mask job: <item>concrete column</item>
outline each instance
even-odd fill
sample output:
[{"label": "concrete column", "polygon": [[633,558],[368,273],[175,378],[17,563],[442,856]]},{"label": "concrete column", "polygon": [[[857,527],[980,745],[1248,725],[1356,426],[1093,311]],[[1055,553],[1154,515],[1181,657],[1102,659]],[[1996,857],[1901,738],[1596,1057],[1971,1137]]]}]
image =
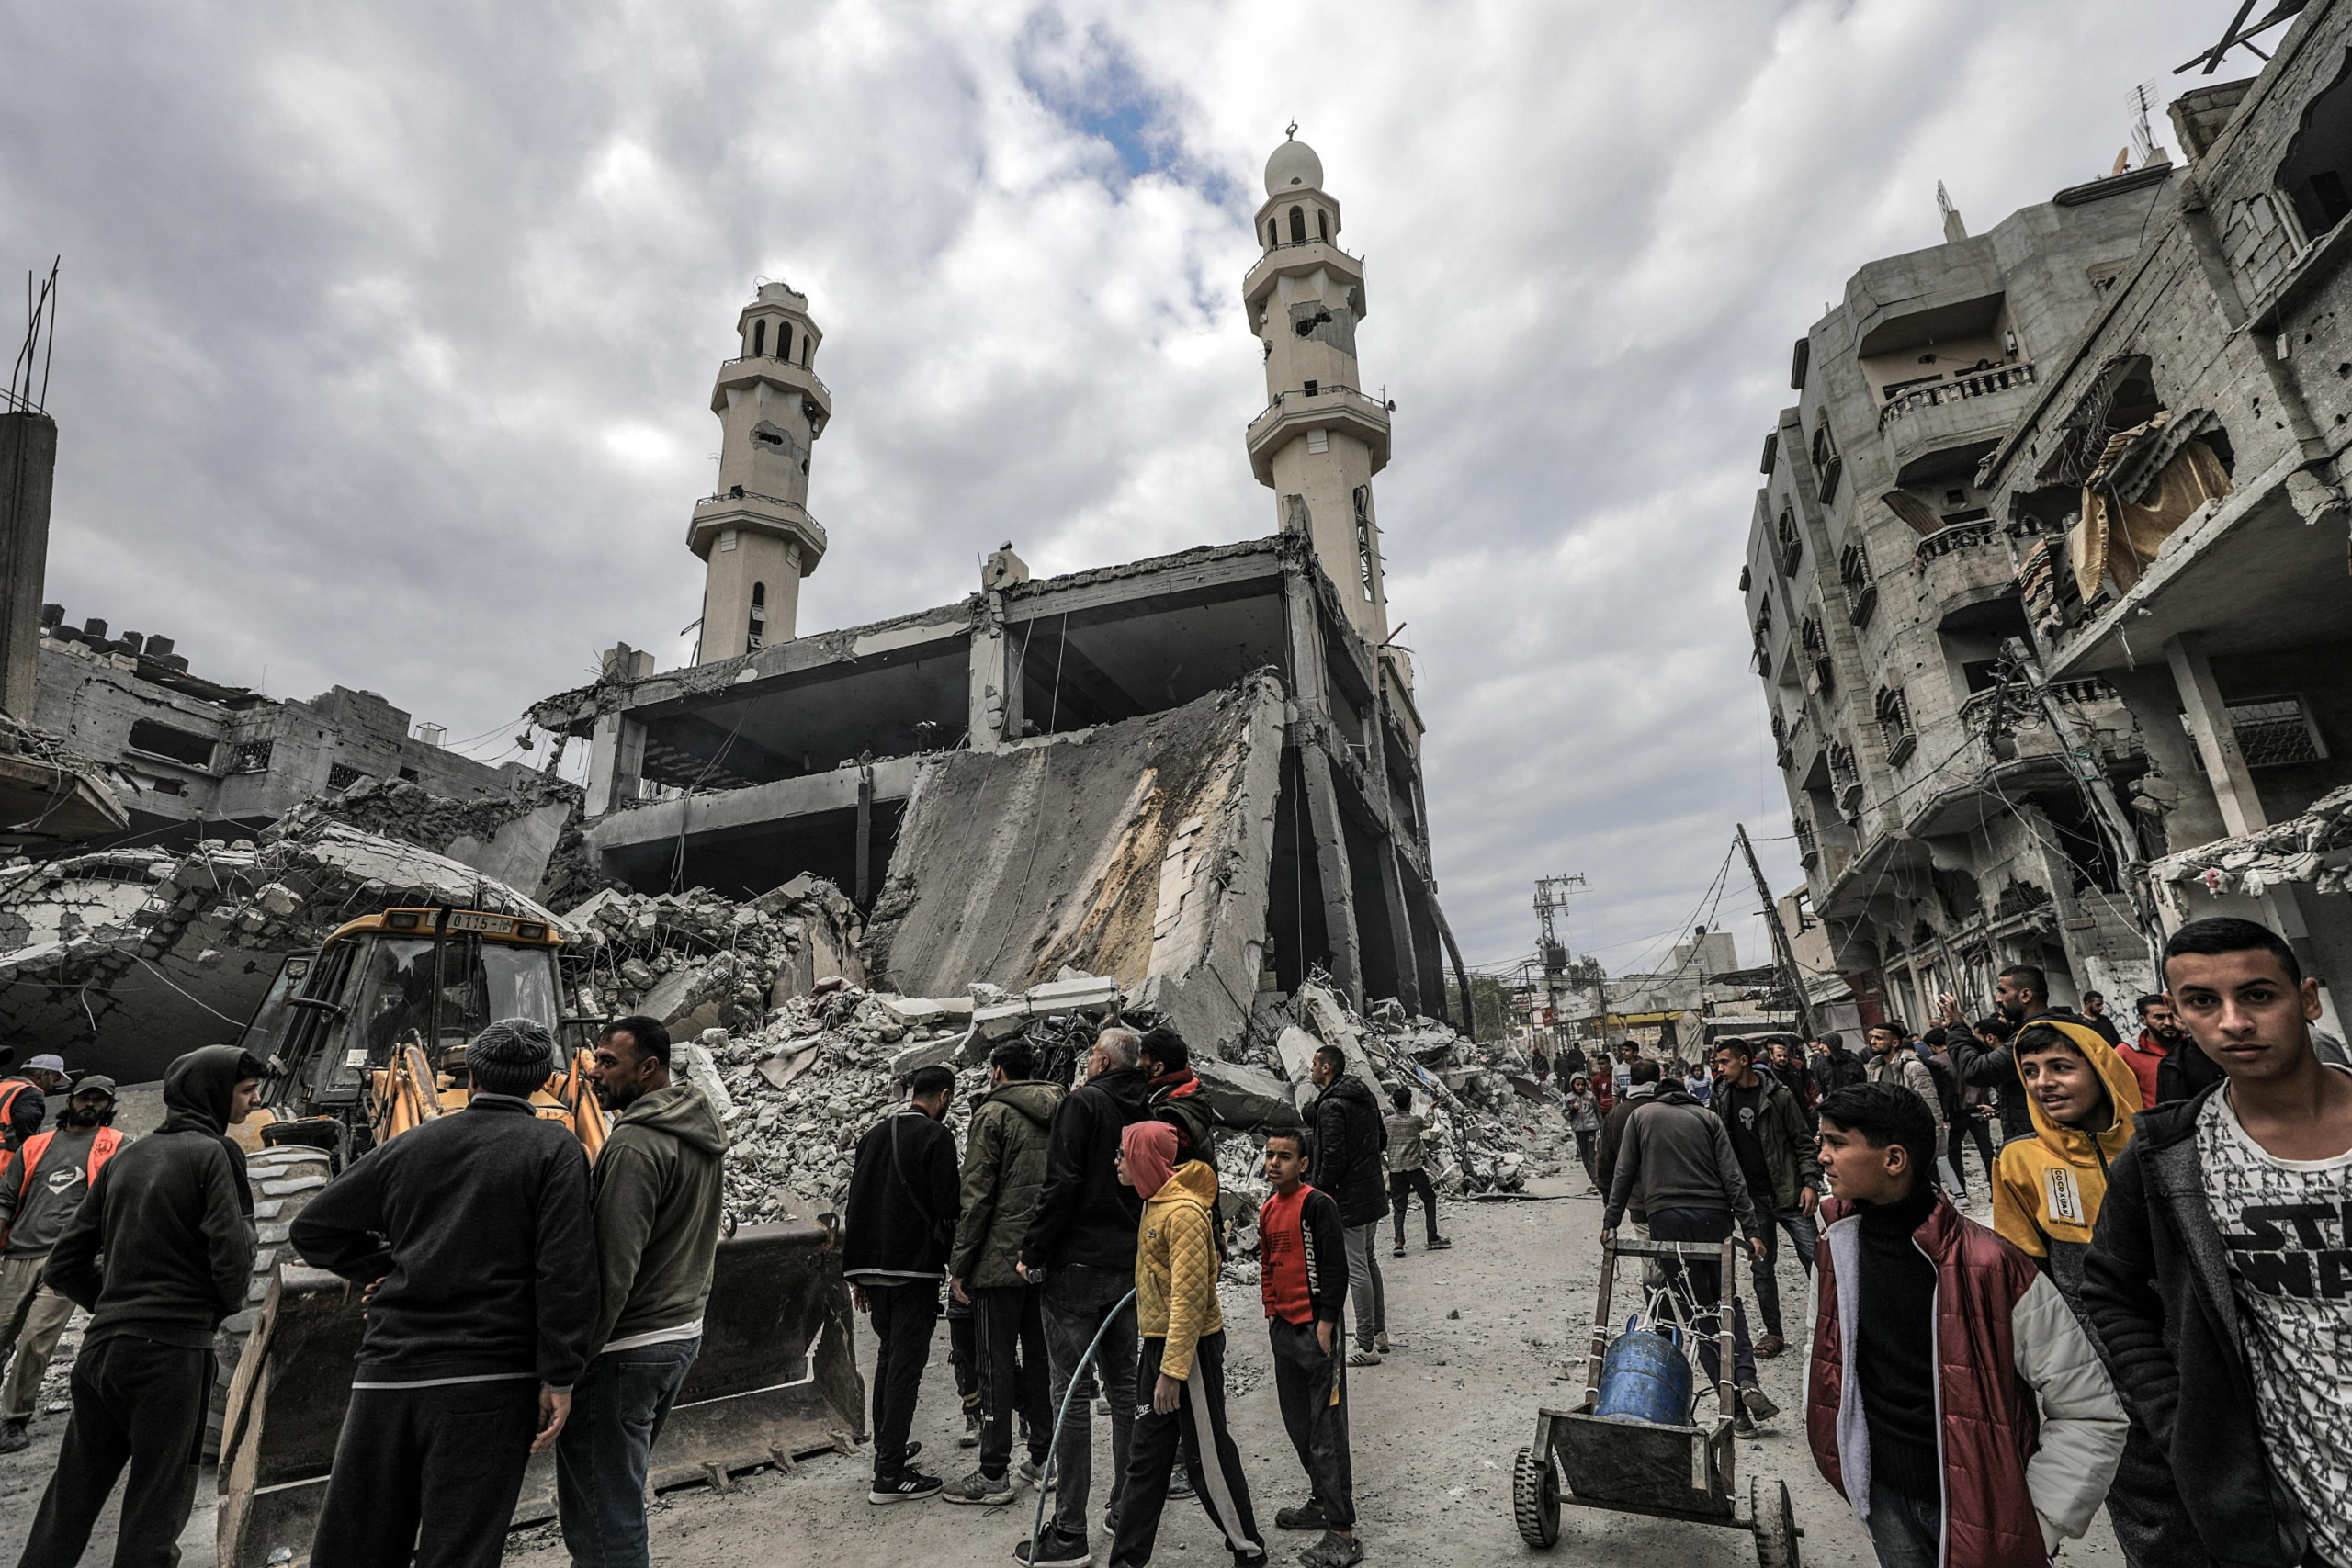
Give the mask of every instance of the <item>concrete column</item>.
[{"label": "concrete column", "polygon": [[585,807],[589,816],[602,816],[637,799],[644,747],[643,727],[619,712],[600,714],[594,728]]},{"label": "concrete column", "polygon": [[0,412],[0,710],[28,724],[34,720],[40,630],[57,435],[55,422],[43,412]]},{"label": "concrete column", "polygon": [[1358,1006],[1363,1006],[1360,937],[1354,909],[1351,867],[1329,750],[1330,725],[1325,682],[1323,635],[1317,604],[1302,573],[1295,567],[1285,571],[1285,606],[1293,682],[1286,743],[1294,753],[1304,788],[1304,820],[1313,840],[1334,978]]},{"label": "concrete column", "polygon": [[972,631],[969,642],[967,717],[970,749],[985,752],[1001,750],[1008,739],[1016,739],[1020,722],[1018,673],[1009,669],[1009,650],[1001,592],[989,592],[982,594],[981,617]]},{"label": "concrete column", "polygon": [[2209,661],[2195,636],[2182,636],[2168,642],[2165,648],[2191,736],[2198,745],[2227,836],[2241,836],[2268,825],[2255,783],[2242,755]]}]

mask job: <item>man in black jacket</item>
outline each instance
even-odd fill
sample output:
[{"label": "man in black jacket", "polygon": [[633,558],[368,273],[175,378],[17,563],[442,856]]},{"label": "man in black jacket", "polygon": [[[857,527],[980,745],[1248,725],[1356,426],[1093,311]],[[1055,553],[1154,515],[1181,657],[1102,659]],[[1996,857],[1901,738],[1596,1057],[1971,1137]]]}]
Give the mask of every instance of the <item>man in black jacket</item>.
[{"label": "man in black jacket", "polygon": [[[1993,1089],[2002,1143],[2037,1136],[2024,1087],[2007,1044],[1972,1055],[1963,1067],[1967,1086]],[[2015,1030],[2047,1017],[2071,1022],[2085,1021],[2075,1014],[2050,1008],[2046,973],[2036,965],[2018,964],[2002,970],[1996,979],[1996,1004],[1997,1012]],[[1942,999],[1947,1019],[1960,1022],[1957,998],[1948,996]]]},{"label": "man in black jacket", "polygon": [[304,1260],[365,1286],[365,1328],[348,1405],[311,1548],[311,1562],[338,1568],[495,1568],[530,1456],[554,1444],[570,1413],[572,1387],[589,1362],[601,1300],[587,1161],[573,1134],[536,1113],[527,1098],[551,1076],[558,1056],[550,1030],[539,1021],[516,1017],[491,1024],[466,1049],[471,1102],[379,1145],[322,1190],[291,1225],[289,1240]]},{"label": "man in black jacket", "polygon": [[881,1506],[931,1496],[942,1490],[943,1481],[912,1466],[909,1433],[941,1305],[940,1295],[958,1214],[959,1178],[955,1137],[943,1122],[956,1086],[953,1071],[936,1065],[919,1068],[909,1080],[909,1103],[870,1128],[859,1142],[843,1210],[842,1268],[858,1310],[867,1314],[876,1341],[871,1396],[875,1464],[868,1502]]},{"label": "man in black jacket", "polygon": [[[1059,1410],[1086,1349],[1106,1325],[1094,1369],[1111,1419],[1113,1471],[1108,1506],[1115,1514],[1123,1496],[1136,1404],[1136,1367],[1139,1340],[1131,1294],[1142,1204],[1133,1189],[1119,1182],[1114,1162],[1125,1126],[1149,1118],[1138,1033],[1114,1026],[1101,1032],[1089,1058],[1087,1077],[1053,1117],[1046,1176],[1017,1267],[1023,1278],[1042,1285],[1052,1404]],[[1087,1522],[1092,1442],[1089,1402],[1074,1399],[1057,1437],[1055,1514],[1038,1540],[1020,1542],[1013,1556],[1035,1568],[1074,1568],[1091,1562]]]},{"label": "man in black jacket", "polygon": [[1349,1360],[1354,1366],[1376,1366],[1390,1348],[1385,1316],[1385,1284],[1377,1260],[1378,1231],[1388,1210],[1383,1154],[1387,1143],[1385,1119],[1368,1084],[1348,1072],[1345,1052],[1328,1043],[1316,1050],[1309,1074],[1320,1091],[1314,1103],[1314,1185],[1338,1201],[1346,1232],[1346,1250],[1356,1347]]},{"label": "man in black jacket", "polygon": [[2167,942],[2164,964],[2168,993],[2200,1052],[2227,1075],[2189,1101],[2141,1113],[2134,1136],[2113,1164],[2085,1269],[2081,1303],[2103,1343],[2116,1384],[2169,1463],[2169,1474],[2118,1473],[2116,1489],[2177,1495],[2197,1539],[2159,1542],[2166,1564],[2216,1560],[2267,1568],[2352,1563],[2352,1352],[2346,1333],[2347,1216],[2352,1216],[2352,1074],[2321,1062],[2310,1026],[2320,1015],[2319,991],[2284,940],[2252,921],[2219,918],[2185,924]]},{"label": "man in black jacket", "polygon": [[224,1134],[249,1112],[266,1066],[237,1046],[205,1047],[173,1061],[164,1077],[165,1121],[156,1134],[135,1141],[107,1162],[51,1251],[44,1282],[93,1314],[71,1375],[73,1410],[54,1472],[35,1517],[19,1568],[70,1568],[79,1561],[95,1524],[126,1464],[130,1467],[114,1554],[118,1564],[171,1564],[193,1506],[205,1416],[213,1381],[213,1335],[220,1322],[243,1306],[256,1246],[243,1153]]}]

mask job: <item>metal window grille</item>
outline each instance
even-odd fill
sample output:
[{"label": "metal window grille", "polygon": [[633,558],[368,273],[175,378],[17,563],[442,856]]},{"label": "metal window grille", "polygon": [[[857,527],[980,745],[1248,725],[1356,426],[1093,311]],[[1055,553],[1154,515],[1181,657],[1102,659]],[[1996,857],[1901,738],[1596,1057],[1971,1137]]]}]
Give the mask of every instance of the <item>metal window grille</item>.
[{"label": "metal window grille", "polygon": [[2248,767],[2286,765],[2321,761],[2325,755],[2301,696],[2290,695],[2228,704],[2228,716],[2242,756]]}]

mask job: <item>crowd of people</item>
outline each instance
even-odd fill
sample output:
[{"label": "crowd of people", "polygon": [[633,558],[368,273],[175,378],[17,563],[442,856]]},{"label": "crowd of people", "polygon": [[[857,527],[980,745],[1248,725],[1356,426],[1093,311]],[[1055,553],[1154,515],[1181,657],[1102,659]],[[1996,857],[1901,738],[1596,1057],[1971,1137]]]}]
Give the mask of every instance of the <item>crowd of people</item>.
[{"label": "crowd of people", "polygon": [[[1026,1485],[1053,1493],[1044,1528],[1012,1554],[1032,1568],[1079,1568],[1094,1561],[1094,1397],[1109,1418],[1112,1468],[1099,1500],[1111,1563],[1135,1568],[1150,1562],[1167,1501],[1194,1496],[1237,1564],[1264,1563],[1271,1555],[1226,1411],[1227,1326],[1216,1288],[1230,1240],[1216,1163],[1216,1131],[1184,1041],[1170,1029],[1101,1031],[1074,1088],[1039,1080],[1030,1044],[1015,1037],[990,1052],[989,1088],[972,1108],[960,1161],[952,1131],[956,1078],[944,1066],[913,1073],[906,1103],[860,1138],[842,1215],[842,1270],[874,1330],[872,1504],[918,1501],[1003,1507]],[[1257,1213],[1261,1297],[1279,1405],[1299,1463],[1303,1500],[1275,1511],[1275,1529],[1316,1535],[1297,1555],[1305,1568],[1350,1568],[1365,1555],[1355,1529],[1346,1395],[1348,1369],[1378,1366],[1397,1348],[1387,1325],[1378,1239],[1385,1217],[1401,1255],[1410,1201],[1422,1200],[1428,1249],[1446,1248],[1425,1163],[1428,1126],[1407,1092],[1381,1100],[1337,1046],[1316,1052],[1308,1128],[1266,1134],[1262,1165],[1272,1190]],[[976,1467],[952,1481],[922,1467],[910,1435],[936,1319],[963,1310],[974,1325],[962,1348],[950,1337]]]},{"label": "crowd of people", "polygon": [[[1856,1054],[1840,1042],[1718,1041],[1705,1082],[1628,1047],[1603,1062],[1552,1058],[1604,1224],[1705,1248],[1667,1271],[1713,1377],[1719,1245],[1743,1242],[1752,1275],[1732,1322],[1735,1432],[1751,1438],[1778,1415],[1755,1366],[1788,1350],[1775,1266],[1781,1240],[1818,1284],[1804,1415],[1814,1460],[1858,1514],[1884,1568],[2038,1565],[2104,1508],[2130,1563],[2352,1564],[2352,1069],[2290,945],[2260,925],[2221,918],[2182,927],[2128,1041],[2095,995],[2066,1010],[2030,964],[2000,975],[1994,1014],[1969,1024],[1951,999],[1925,1036],[1883,1021]],[[1013,1555],[1034,1568],[1091,1564],[1097,1506],[1113,1565],[1148,1563],[1170,1498],[1193,1495],[1237,1564],[1269,1561],[1250,1476],[1227,1426],[1220,1266],[1231,1239],[1211,1115],[1179,1035],[1103,1028],[1075,1087],[1042,1080],[1024,1040],[1000,1043],[958,1146],[955,1075],[919,1069],[901,1105],[862,1134],[842,1213],[842,1270],[873,1332],[871,1501],[1006,1506],[1025,1488],[1051,1492],[1051,1517]],[[494,1564],[532,1453],[553,1450],[562,1538],[577,1564],[646,1564],[650,1452],[698,1351],[721,1223],[722,1122],[707,1096],[672,1075],[667,1031],[641,1016],[605,1028],[589,1077],[615,1121],[593,1169],[576,1138],[527,1103],[558,1060],[548,1029],[527,1019],[493,1023],[466,1051],[469,1103],[353,1160],[291,1224],[293,1250],[357,1286],[367,1325],[311,1553],[322,1563]],[[20,1562],[73,1565],[119,1484],[118,1562],[170,1562],[191,1510],[219,1324],[243,1306],[255,1253],[254,1206],[235,1139],[266,1069],[237,1047],[212,1046],[171,1064],[161,1128],[135,1140],[115,1131],[116,1085],[40,1056],[0,1084],[0,1348],[15,1351],[0,1392],[0,1445],[19,1450],[56,1337],[76,1305],[92,1314],[71,1375],[71,1418]],[[1378,1249],[1385,1214],[1395,1257],[1419,1197],[1427,1248],[1445,1247],[1411,1096],[1388,1100],[1324,1046],[1306,1127],[1266,1135],[1257,1245],[1269,1363],[1299,1471],[1272,1526],[1312,1534],[1303,1568],[1358,1563],[1347,1381],[1393,1354]],[[921,1467],[912,1421],[943,1310],[975,1465],[951,1483]],[[1113,1463],[1098,1501],[1091,1472],[1098,1394]]]},{"label": "crowd of people", "polygon": [[[2319,1031],[2321,991],[2284,939],[2251,921],[2217,918],[2186,924],[2165,945],[2163,992],[2138,998],[2136,1034],[2127,1040],[2096,992],[2076,1010],[2053,1006],[2042,970],[2015,964],[1997,977],[1994,1013],[1970,1023],[1951,997],[1925,1035],[1890,1020],[1869,1028],[1860,1055],[1840,1041],[1719,1041],[1707,1095],[1628,1046],[1593,1071],[1567,1066],[1566,1113],[1610,1231],[1632,1223],[1656,1240],[1746,1240],[1764,1335],[1750,1345],[1743,1301],[1735,1321],[1736,1434],[1747,1438],[1776,1412],[1755,1381],[1754,1359],[1782,1353],[1775,1231],[1819,1282],[1804,1415],[1815,1463],[1862,1519],[1883,1568],[2024,1568],[2083,1534],[2103,1505],[2124,1559],[2138,1568],[2208,1563],[2352,1566],[2352,1077],[2343,1044]],[[1693,1260],[1668,1272],[1713,1377],[1714,1268]]]}]

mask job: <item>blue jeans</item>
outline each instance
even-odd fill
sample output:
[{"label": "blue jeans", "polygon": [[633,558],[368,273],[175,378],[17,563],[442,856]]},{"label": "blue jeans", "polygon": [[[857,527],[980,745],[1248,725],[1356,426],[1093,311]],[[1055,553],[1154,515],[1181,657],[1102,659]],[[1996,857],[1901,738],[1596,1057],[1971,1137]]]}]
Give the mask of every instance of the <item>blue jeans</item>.
[{"label": "blue jeans", "polygon": [[1937,1500],[1913,1499],[1873,1481],[1867,1523],[1880,1568],[1939,1568],[1940,1551],[1940,1505]]},{"label": "blue jeans", "polygon": [[1813,1269],[1817,1234],[1815,1219],[1797,1208],[1771,1210],[1771,1223],[1760,1226],[1766,1249],[1763,1259],[1751,1261],[1751,1281],[1765,1334],[1779,1338],[1784,1334],[1777,1269],[1780,1234],[1785,1230],[1804,1272],[1809,1276]]},{"label": "blue jeans", "polygon": [[698,1337],[662,1342],[597,1355],[575,1386],[571,1415],[557,1442],[558,1496],[563,1539],[576,1568],[647,1568],[649,1543],[644,1500],[650,1452],[701,1344]]}]

